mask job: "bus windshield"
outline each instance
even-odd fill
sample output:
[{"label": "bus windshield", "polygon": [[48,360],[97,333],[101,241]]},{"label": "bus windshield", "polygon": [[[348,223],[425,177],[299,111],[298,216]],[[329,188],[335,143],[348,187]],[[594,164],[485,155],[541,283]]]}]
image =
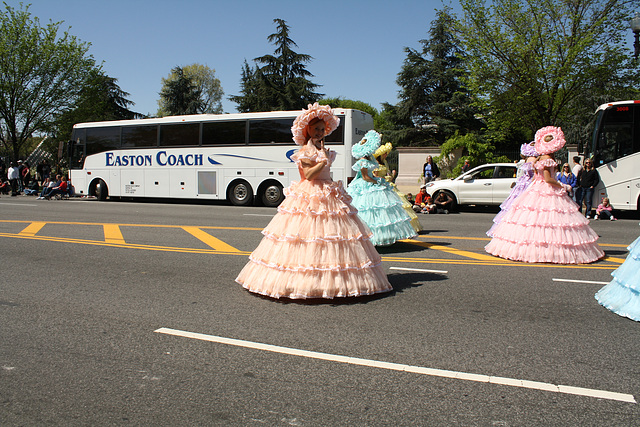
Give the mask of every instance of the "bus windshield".
[{"label": "bus windshield", "polygon": [[600,182],[594,192],[593,203],[596,207],[603,197],[608,197],[614,209],[629,210],[635,210],[640,208],[640,156],[640,101],[622,101],[600,105],[596,111],[596,118],[592,141],[585,152],[586,157],[592,158],[600,176]]}]

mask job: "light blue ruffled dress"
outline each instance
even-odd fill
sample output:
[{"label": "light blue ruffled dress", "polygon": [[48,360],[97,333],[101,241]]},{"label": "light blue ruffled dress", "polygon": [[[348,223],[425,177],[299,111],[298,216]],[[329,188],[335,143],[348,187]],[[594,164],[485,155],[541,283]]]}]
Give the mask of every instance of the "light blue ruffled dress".
[{"label": "light blue ruffled dress", "polygon": [[[416,237],[417,233],[411,225],[411,219],[402,206],[402,201],[385,179],[376,177],[371,173],[380,165],[369,156],[368,156],[358,160],[352,168],[358,173],[346,190],[353,199],[352,205],[357,208],[359,217],[366,223],[373,233],[371,241],[376,246],[388,246],[399,240]],[[369,176],[375,180],[376,184],[363,180],[361,168],[366,168]]]},{"label": "light blue ruffled dress", "polygon": [[629,318],[636,321],[640,321],[640,236],[628,247],[629,252],[628,256],[622,265],[612,272],[613,280],[608,284],[598,291],[595,295],[596,300],[603,306],[621,316]]}]

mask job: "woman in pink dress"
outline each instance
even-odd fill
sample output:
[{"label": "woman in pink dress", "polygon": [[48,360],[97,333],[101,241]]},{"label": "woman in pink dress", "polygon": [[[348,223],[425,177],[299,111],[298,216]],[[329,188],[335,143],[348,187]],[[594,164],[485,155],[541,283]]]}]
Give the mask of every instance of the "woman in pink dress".
[{"label": "woman in pink dress", "polygon": [[341,181],[333,182],[330,176],[330,167],[337,153],[324,147],[324,138],[338,127],[339,121],[329,106],[321,106],[315,103],[297,117],[292,127],[293,139],[302,148],[291,157],[298,166],[301,180],[293,183],[285,191],[286,198],[278,208],[278,212],[262,232],[264,236],[259,245],[250,256],[249,261],[235,280],[249,291],[275,298],[329,298],[368,295],[393,290],[381,265],[381,258],[370,241],[371,231],[359,218]]},{"label": "woman in pink dress", "polygon": [[552,154],[565,145],[564,134],[560,128],[549,126],[536,131],[535,150],[541,155],[534,165],[535,171],[533,183],[514,201],[509,210],[493,230],[492,240],[484,249],[489,253],[503,258],[526,262],[541,263],[577,264],[593,262],[605,256],[596,242],[598,237],[589,225],[589,221],[576,210],[575,204],[567,194],[564,188],[556,179],[556,162]]}]

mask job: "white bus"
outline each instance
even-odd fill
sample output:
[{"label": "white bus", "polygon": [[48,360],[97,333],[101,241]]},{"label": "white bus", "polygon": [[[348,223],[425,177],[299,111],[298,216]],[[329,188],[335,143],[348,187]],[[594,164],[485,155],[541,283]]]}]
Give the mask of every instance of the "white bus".
[{"label": "white bus", "polygon": [[597,108],[595,126],[592,141],[585,151],[586,157],[592,157],[600,177],[600,183],[594,190],[593,204],[594,208],[600,203],[603,197],[608,197],[613,208],[619,210],[640,210],[640,101],[622,101],[603,104]]},{"label": "white bus", "polygon": [[[269,112],[210,115],[194,115],[132,120],[85,123],[75,124],[69,145],[70,179],[76,190],[76,194],[94,196],[99,199],[151,197],[156,198],[205,199],[227,199],[234,205],[249,205],[256,196],[267,206],[276,206],[284,199],[283,188],[299,178],[298,169],[290,157],[299,147],[293,142],[290,128],[300,111]],[[340,119],[340,125],[325,141],[326,145],[338,153],[331,169],[332,179],[346,182],[356,174],[351,168],[354,160],[351,155],[351,146],[359,141],[366,132],[374,127],[372,116],[359,110],[337,108],[334,112]]]}]

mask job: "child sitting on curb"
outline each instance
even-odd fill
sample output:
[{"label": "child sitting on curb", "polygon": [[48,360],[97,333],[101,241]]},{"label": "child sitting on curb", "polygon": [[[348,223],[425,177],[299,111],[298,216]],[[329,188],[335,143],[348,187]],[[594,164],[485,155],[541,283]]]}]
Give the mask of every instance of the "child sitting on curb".
[{"label": "child sitting on curb", "polygon": [[594,219],[596,220],[601,219],[609,219],[612,221],[618,220],[612,215],[612,206],[610,205],[609,198],[602,198],[602,203],[598,205]]}]

